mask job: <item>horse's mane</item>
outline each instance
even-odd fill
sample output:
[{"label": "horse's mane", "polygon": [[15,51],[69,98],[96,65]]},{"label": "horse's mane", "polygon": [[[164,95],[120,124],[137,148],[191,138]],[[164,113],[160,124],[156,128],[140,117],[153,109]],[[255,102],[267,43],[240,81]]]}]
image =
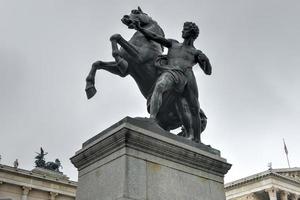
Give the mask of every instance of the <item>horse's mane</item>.
[{"label": "horse's mane", "polygon": [[157,25],[158,26],[156,26],[161,33],[164,38],[165,36],[164,31],[163,30],[159,24],[158,25],[157,21],[153,20],[153,18],[148,15],[149,14],[143,13],[146,14],[153,23]]},{"label": "horse's mane", "polygon": [[[149,14],[148,16],[152,22],[157,26],[153,27],[156,29],[157,33],[160,33],[162,37],[165,37],[164,31],[163,30],[159,24],[158,25],[157,21],[153,20],[151,16],[150,18]],[[164,50],[164,48],[161,44],[161,48],[163,52]],[[145,14],[147,15],[148,14],[144,13]]]}]

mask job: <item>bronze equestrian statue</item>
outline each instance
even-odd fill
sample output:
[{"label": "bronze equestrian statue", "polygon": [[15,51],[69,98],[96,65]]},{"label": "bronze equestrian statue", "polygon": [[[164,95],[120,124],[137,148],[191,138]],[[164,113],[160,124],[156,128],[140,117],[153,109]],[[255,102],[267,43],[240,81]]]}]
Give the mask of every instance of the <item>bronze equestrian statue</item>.
[{"label": "bronze equestrian statue", "polygon": [[[96,70],[102,69],[122,77],[129,75],[133,77],[139,88],[142,94],[147,100],[147,107],[151,115],[154,103],[151,109],[151,99],[155,90],[159,77],[163,74],[165,66],[168,66],[169,62],[173,62],[170,56],[162,55],[163,50],[163,46],[170,47],[162,42],[149,37],[149,33],[163,40],[164,36],[164,32],[157,22],[155,21],[138,7],[138,9],[132,10],[130,15],[125,15],[121,20],[129,29],[138,29],[128,42],[119,34],[111,35],[112,54],[115,60],[110,62],[97,61],[93,64],[86,80],[86,93],[88,98],[92,98],[96,94],[95,83]],[[168,131],[181,127],[183,131],[178,135],[186,137],[197,142],[201,142],[200,137],[201,132],[205,129],[207,120],[205,114],[200,108],[198,103],[198,91],[192,95],[196,95],[192,100],[197,102],[197,106],[195,107],[195,102],[191,103],[191,98],[189,98],[189,90],[185,88],[190,85],[197,91],[197,87],[194,77],[187,76],[186,79],[189,84],[185,85],[179,90],[175,87],[171,87],[160,95],[160,104],[154,116],[151,116],[159,126]],[[209,67],[204,67],[203,63],[208,63],[210,65],[206,56],[201,54],[202,57],[195,61],[202,67],[207,74],[209,74]],[[121,46],[120,50],[117,45]],[[191,84],[191,81],[195,83]]]},{"label": "bronze equestrian statue", "polygon": [[61,172],[58,170],[63,167],[62,166],[61,163],[59,159],[55,159],[55,161],[53,162],[46,162],[45,160],[45,156],[49,153],[45,153],[45,152],[41,146],[40,151],[40,153],[37,153],[37,156],[35,156],[35,163],[36,167],[41,168],[42,168],[57,172]]}]

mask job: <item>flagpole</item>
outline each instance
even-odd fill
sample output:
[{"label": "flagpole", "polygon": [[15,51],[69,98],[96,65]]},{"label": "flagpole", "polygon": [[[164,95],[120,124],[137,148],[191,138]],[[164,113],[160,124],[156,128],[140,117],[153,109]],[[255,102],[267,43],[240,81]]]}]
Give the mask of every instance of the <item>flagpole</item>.
[{"label": "flagpole", "polygon": [[291,168],[290,165],[288,154],[287,146],[286,146],[284,138],[283,137],[284,148],[286,156],[286,157],[288,164],[289,168]]},{"label": "flagpole", "polygon": [[286,156],[289,168],[291,168],[290,165],[289,158],[287,154],[286,155]]}]

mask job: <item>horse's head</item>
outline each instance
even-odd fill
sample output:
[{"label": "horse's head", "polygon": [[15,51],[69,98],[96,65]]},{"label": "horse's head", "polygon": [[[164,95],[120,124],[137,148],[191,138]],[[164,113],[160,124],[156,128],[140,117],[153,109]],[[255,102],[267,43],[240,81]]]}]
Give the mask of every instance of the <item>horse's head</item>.
[{"label": "horse's head", "polygon": [[[164,37],[164,32],[161,27],[157,24],[157,22],[152,19],[148,14],[144,13],[140,7],[137,8],[139,9],[133,9],[129,15],[124,15],[122,19],[121,20],[128,28],[133,29],[135,28],[135,22],[138,21],[141,27],[147,28],[146,27],[147,25],[149,29],[147,30],[150,30],[155,33],[163,37]],[[161,46],[161,50],[163,51],[163,46]],[[154,26],[151,26],[152,24]],[[149,24],[150,26],[148,26]]]},{"label": "horse's head", "polygon": [[57,166],[57,170],[59,170],[59,168],[63,168],[59,159],[55,159],[55,163]]},{"label": "horse's head", "polygon": [[55,159],[55,165],[56,163],[59,167],[61,164],[61,163],[59,159]]},{"label": "horse's head", "polygon": [[124,15],[122,19],[120,20],[129,28],[134,28],[134,21],[139,21],[142,27],[152,23],[153,21],[147,14],[142,11],[140,7],[138,7],[138,9],[133,9],[129,15]]}]

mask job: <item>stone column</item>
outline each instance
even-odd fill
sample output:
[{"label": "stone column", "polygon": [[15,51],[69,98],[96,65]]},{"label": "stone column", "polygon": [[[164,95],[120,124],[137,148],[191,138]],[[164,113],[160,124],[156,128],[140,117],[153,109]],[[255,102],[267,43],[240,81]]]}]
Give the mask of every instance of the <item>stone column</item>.
[{"label": "stone column", "polygon": [[22,193],[21,200],[27,200],[28,194],[31,189],[31,188],[23,186],[22,189]]},{"label": "stone column", "polygon": [[285,191],[281,191],[280,194],[280,199],[283,200],[288,200],[288,195],[289,193]]},{"label": "stone column", "polygon": [[256,193],[251,193],[247,195],[246,198],[248,200],[255,200],[256,199],[255,194]]},{"label": "stone column", "polygon": [[276,188],[272,188],[274,187],[264,190],[268,193],[269,197],[270,200],[277,200],[277,193],[278,189]]},{"label": "stone column", "polygon": [[295,194],[291,194],[291,196],[290,194],[291,200],[298,200],[300,197],[300,195]]},{"label": "stone column", "polygon": [[51,200],[55,200],[55,199],[58,194],[59,193],[51,192],[50,191],[50,195],[49,199]]}]

